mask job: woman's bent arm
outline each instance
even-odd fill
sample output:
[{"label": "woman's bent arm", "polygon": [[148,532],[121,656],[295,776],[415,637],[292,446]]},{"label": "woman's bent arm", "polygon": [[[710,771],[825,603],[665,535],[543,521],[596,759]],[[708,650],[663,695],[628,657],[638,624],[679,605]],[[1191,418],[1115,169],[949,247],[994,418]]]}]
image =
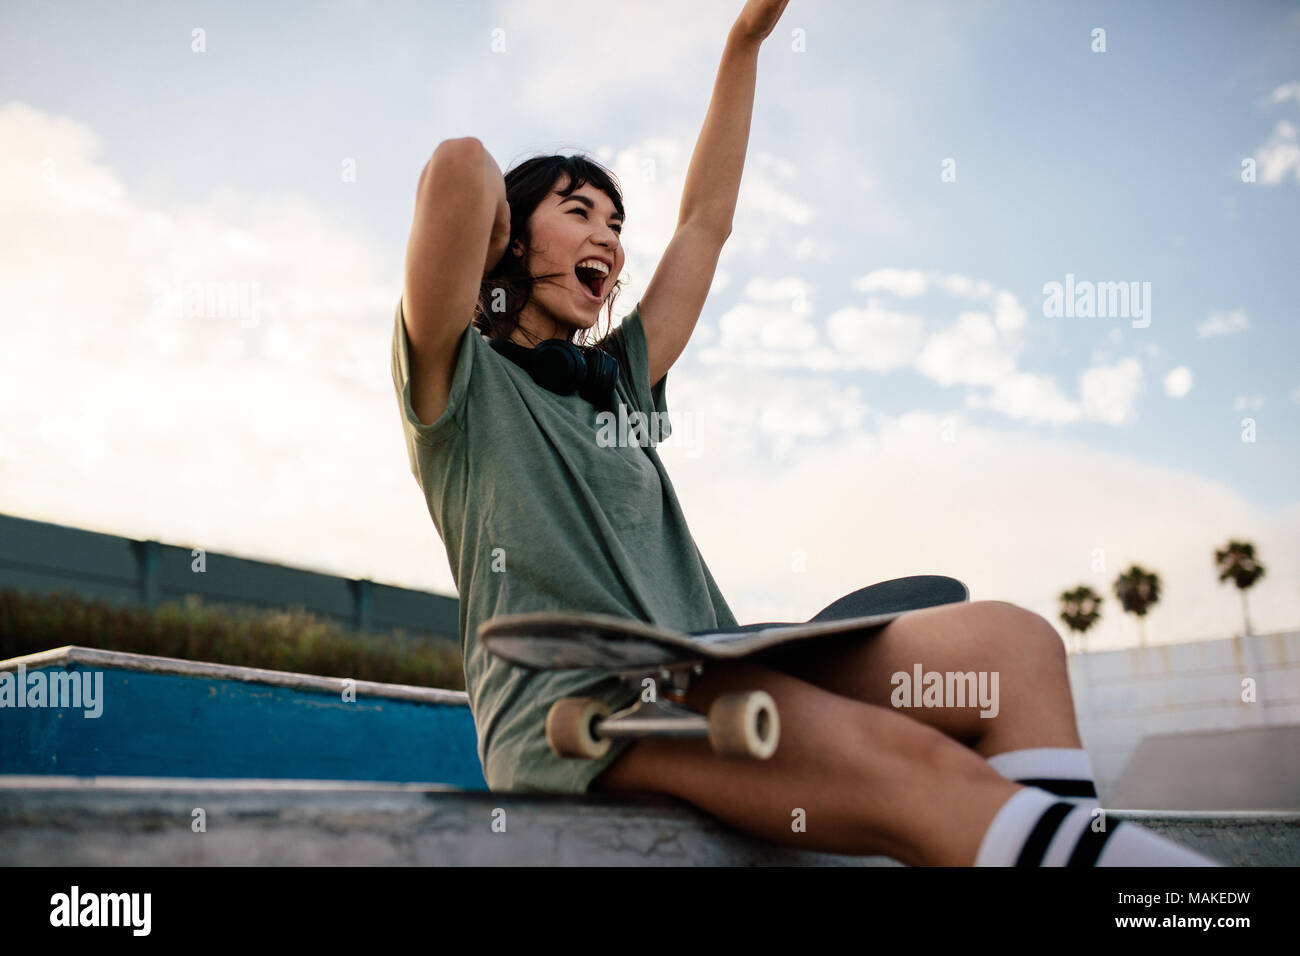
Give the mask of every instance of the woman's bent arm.
[{"label": "woman's bent arm", "polygon": [[504,253],[509,231],[509,213],[501,171],[486,149],[473,137],[441,142],[423,170],[418,185],[413,223],[407,248],[402,306],[410,349],[412,404],[422,424],[432,424],[446,408],[461,338],[473,315],[482,278]]}]

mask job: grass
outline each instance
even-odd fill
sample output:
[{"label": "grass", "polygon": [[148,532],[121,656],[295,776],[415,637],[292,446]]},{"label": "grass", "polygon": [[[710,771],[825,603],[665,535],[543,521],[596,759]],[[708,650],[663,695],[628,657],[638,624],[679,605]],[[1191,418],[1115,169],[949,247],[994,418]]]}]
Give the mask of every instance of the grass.
[{"label": "grass", "polygon": [[465,689],[459,648],[449,640],[397,632],[381,634],[358,633],[296,607],[275,611],[207,604],[190,595],[183,604],[168,603],[151,610],[83,599],[71,593],[34,594],[5,588],[0,591],[0,660],[68,645],[361,680],[460,690]]}]

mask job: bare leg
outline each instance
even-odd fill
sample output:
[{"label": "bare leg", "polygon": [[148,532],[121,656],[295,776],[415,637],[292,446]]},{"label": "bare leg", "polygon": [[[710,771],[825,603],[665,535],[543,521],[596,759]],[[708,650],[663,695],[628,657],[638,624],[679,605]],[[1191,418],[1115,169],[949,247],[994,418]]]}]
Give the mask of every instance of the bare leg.
[{"label": "bare leg", "polygon": [[[1004,601],[980,601],[912,611],[872,634],[793,645],[759,657],[761,663],[847,697],[899,711],[962,742],[985,757],[1015,749],[1042,747],[1081,748],[1069,683],[1066,648],[1052,625],[1039,615]],[[900,671],[911,674],[917,662],[927,671],[999,672],[999,713],[990,719],[981,716],[979,707],[891,707],[892,675]]]},{"label": "bare leg", "polygon": [[[782,723],[778,752],[767,761],[717,756],[704,741],[648,739],[637,741],[592,784],[592,790],[651,791],[670,794],[747,833],[796,848],[853,854],[884,854],[911,865],[971,865],[991,819],[1020,786],[1001,777],[985,760],[939,731],[893,710],[845,697],[749,661],[715,665],[697,680],[687,696],[687,705],[704,712],[717,694],[762,689],[774,697]],[[806,832],[794,832],[792,825],[800,808],[806,816]]]}]

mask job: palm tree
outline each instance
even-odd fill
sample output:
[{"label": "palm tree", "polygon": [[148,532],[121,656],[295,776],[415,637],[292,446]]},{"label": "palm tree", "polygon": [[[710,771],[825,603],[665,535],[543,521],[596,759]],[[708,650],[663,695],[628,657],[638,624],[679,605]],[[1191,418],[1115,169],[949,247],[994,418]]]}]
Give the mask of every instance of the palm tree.
[{"label": "palm tree", "polygon": [[1087,631],[1101,618],[1100,609],[1103,599],[1089,586],[1085,584],[1061,593],[1058,598],[1061,607],[1060,618],[1072,632],[1076,634],[1076,650],[1081,650]]},{"label": "palm tree", "polygon": [[1138,617],[1139,646],[1146,647],[1144,619],[1150,608],[1158,602],[1160,595],[1160,579],[1155,573],[1148,572],[1137,565],[1132,565],[1129,569],[1117,577],[1114,584],[1114,592],[1121,603],[1125,612],[1134,614]]},{"label": "palm tree", "polygon": [[1265,567],[1256,559],[1254,545],[1248,542],[1231,540],[1225,549],[1215,551],[1215,561],[1219,583],[1231,579],[1240,592],[1246,636],[1251,633],[1246,596],[1247,589],[1253,586],[1265,573]]}]

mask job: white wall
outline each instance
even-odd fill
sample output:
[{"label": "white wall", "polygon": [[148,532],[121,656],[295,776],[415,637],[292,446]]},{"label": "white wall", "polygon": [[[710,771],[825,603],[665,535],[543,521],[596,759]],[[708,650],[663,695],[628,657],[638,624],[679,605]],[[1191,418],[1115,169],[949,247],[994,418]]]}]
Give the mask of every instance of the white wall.
[{"label": "white wall", "polygon": [[[1141,739],[1152,734],[1202,730],[1300,724],[1300,630],[1096,653],[1070,654],[1070,678],[1082,742],[1090,756],[1097,779],[1099,796],[1104,804],[1116,780]],[[1243,680],[1255,678],[1255,702],[1243,703]]]}]

